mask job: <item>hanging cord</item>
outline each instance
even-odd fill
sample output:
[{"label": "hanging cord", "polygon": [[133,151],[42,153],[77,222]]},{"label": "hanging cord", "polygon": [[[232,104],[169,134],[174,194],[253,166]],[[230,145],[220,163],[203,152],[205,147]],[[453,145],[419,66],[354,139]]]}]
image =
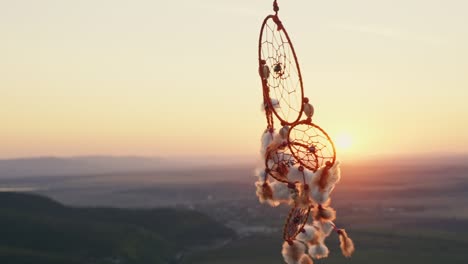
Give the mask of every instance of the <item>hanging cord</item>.
[{"label": "hanging cord", "polygon": [[278,5],[277,0],[275,0],[273,4],[273,9],[275,13],[275,15],[277,15],[279,10],[279,6]]}]

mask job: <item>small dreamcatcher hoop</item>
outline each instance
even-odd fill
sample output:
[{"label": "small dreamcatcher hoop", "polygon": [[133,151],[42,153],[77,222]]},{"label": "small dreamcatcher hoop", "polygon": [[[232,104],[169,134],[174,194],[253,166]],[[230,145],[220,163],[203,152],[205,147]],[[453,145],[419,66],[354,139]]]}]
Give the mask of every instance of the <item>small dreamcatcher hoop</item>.
[{"label": "small dreamcatcher hoop", "polygon": [[327,133],[317,125],[308,120],[304,120],[295,124],[289,131],[289,143],[288,145],[292,154],[299,163],[306,168],[315,172],[322,166],[332,167],[336,160],[336,150],[333,142]]},{"label": "small dreamcatcher hoop", "polygon": [[[339,236],[342,253],[349,258],[354,251],[354,245],[344,229],[338,229],[333,222],[335,218],[335,212],[330,206],[330,195],[340,178],[339,162],[336,161],[336,152],[334,144],[327,132],[311,121],[315,111],[308,98],[304,97],[303,81],[295,50],[288,34],[278,15],[278,6],[275,0],[274,5],[275,14],[267,16],[262,23],[259,40],[258,49],[259,74],[262,82],[263,98],[263,104],[267,121],[267,126],[262,138],[262,145],[261,152],[265,167],[258,170],[259,180],[254,184],[257,188],[256,193],[262,203],[266,202],[272,206],[277,206],[281,204],[292,206],[283,228],[283,237],[284,241],[282,253],[285,260],[288,264],[305,263],[312,263],[311,258],[322,258],[328,256],[328,249],[323,242],[333,229]],[[277,131],[274,126],[275,116],[279,121],[281,128]],[[305,119],[301,119],[305,114]]]},{"label": "small dreamcatcher hoop", "polygon": [[294,206],[290,211],[284,226],[283,231],[283,239],[286,241],[293,241],[301,231],[306,224],[309,219],[310,212],[311,210],[309,207],[305,208],[297,206]]},{"label": "small dreamcatcher hoop", "polygon": [[280,182],[286,183],[290,183],[290,180],[288,179],[288,175],[290,167],[297,163],[293,155],[290,151],[286,144],[281,144],[278,148],[271,150],[266,154],[265,165],[268,174],[276,180]]}]

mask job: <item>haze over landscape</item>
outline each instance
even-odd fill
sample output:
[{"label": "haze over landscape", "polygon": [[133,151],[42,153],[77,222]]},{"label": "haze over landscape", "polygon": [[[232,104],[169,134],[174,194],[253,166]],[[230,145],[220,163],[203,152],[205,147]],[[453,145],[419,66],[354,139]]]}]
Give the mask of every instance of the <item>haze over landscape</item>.
[{"label": "haze over landscape", "polygon": [[[158,167],[158,159],[153,161],[153,167],[136,167],[149,161],[138,158],[89,157],[76,159],[56,159],[50,158],[0,161],[0,201],[5,203],[0,211],[2,221],[0,243],[0,259],[14,263],[31,260],[41,263],[86,263],[93,261],[100,263],[111,263],[118,260],[124,263],[283,263],[279,252],[283,219],[287,214],[287,207],[276,209],[258,203],[253,184],[253,165],[176,167]],[[465,263],[467,256],[468,210],[467,203],[468,171],[467,158],[462,156],[457,159],[436,159],[442,162],[436,163],[431,159],[414,163],[409,160],[387,159],[381,162],[343,163],[344,176],[334,193],[333,205],[338,211],[338,224],[347,228],[354,238],[358,250],[352,259],[346,260],[334,253],[325,263],[424,263]],[[12,191],[47,196],[68,206],[63,208],[35,197],[16,197],[4,196]],[[83,250],[83,254],[55,244],[70,238]],[[166,221],[176,221],[192,213],[200,213],[205,216],[192,215],[193,219],[203,217],[196,224],[191,221],[168,225]],[[146,230],[164,238],[164,243],[148,240],[137,230]],[[43,232],[57,234],[57,237],[49,235],[48,243],[26,243],[40,238]],[[192,242],[208,230],[218,230],[203,242]],[[151,208],[175,208],[170,219],[166,218],[167,213]],[[107,233],[97,243],[94,237],[103,232]],[[24,169],[28,166],[39,169],[35,172]],[[97,225],[106,223],[111,227],[103,229]],[[133,226],[129,229],[121,229],[123,223]],[[59,227],[50,227],[50,223],[62,223]],[[173,231],[165,232],[162,228],[171,226]],[[330,243],[331,249],[337,251],[335,243]],[[74,232],[76,228],[82,232],[84,236]],[[78,226],[75,219],[83,219]],[[191,234],[181,236],[179,231]],[[66,230],[72,224],[75,229]],[[130,233],[134,237],[128,241]],[[128,247],[134,248],[130,254]]]},{"label": "haze over landscape", "polygon": [[[261,166],[259,155],[260,137],[265,128],[265,118],[260,109],[262,94],[257,68],[257,44],[260,22],[271,10],[271,1],[157,1],[100,0],[96,1],[17,0],[0,2],[0,263],[69,264],[183,264],[284,263],[280,254],[282,226],[288,207],[270,208],[259,203],[255,194],[254,169]],[[352,259],[341,259],[337,243],[330,242],[331,257],[314,263],[399,263],[403,264],[468,263],[468,73],[468,2],[460,0],[330,1],[280,1],[281,17],[293,39],[304,77],[305,91],[315,108],[314,121],[328,131],[336,144],[343,177],[333,194],[333,206],[338,212],[337,224],[346,228],[353,237],[357,250]]]}]

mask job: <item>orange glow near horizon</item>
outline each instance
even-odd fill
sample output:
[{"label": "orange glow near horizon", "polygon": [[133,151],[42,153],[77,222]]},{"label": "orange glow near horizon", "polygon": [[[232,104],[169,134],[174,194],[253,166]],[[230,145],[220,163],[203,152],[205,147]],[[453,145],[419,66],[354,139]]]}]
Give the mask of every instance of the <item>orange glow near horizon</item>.
[{"label": "orange glow near horizon", "polygon": [[[158,156],[197,155],[228,156],[254,156],[258,154],[260,136],[266,127],[265,118],[258,109],[262,99],[261,83],[257,71],[257,43],[261,22],[266,15],[272,12],[270,2],[256,1],[141,1],[137,2],[105,0],[99,1],[4,1],[0,3],[0,73],[0,158],[32,156],[119,155]],[[339,156],[352,157],[371,155],[413,153],[447,153],[468,151],[468,77],[468,15],[468,1],[446,4],[443,13],[438,4],[422,0],[382,2],[366,0],[336,2],[282,1],[280,14],[295,46],[304,80],[304,92],[315,108],[314,122],[327,131],[336,143]]]}]

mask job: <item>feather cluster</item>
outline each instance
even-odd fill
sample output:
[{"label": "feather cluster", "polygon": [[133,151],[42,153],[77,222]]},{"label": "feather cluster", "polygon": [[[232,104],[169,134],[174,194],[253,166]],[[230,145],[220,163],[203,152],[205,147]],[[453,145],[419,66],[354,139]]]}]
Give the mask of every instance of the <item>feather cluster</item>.
[{"label": "feather cluster", "polygon": [[342,229],[338,231],[340,242],[340,247],[342,251],[342,254],[346,257],[351,257],[355,250],[353,241],[349,238],[345,230],[343,229]]},{"label": "feather cluster", "polygon": [[284,242],[282,252],[286,264],[313,264],[313,259],[327,258],[330,252],[324,241],[336,230],[339,236],[341,251],[345,257],[350,257],[354,251],[354,244],[343,229],[337,229],[333,222],[336,218],[336,211],[330,206],[331,202],[330,196],[341,177],[340,162],[328,163],[318,168],[315,172],[307,169],[297,163],[287,146],[290,127],[285,126],[277,132],[272,129],[268,129],[262,134],[260,155],[265,162],[266,168],[257,170],[255,174],[258,179],[255,183],[257,196],[260,202],[274,207],[284,204],[302,208],[311,208],[312,219],[303,226],[302,230],[294,239]]}]

